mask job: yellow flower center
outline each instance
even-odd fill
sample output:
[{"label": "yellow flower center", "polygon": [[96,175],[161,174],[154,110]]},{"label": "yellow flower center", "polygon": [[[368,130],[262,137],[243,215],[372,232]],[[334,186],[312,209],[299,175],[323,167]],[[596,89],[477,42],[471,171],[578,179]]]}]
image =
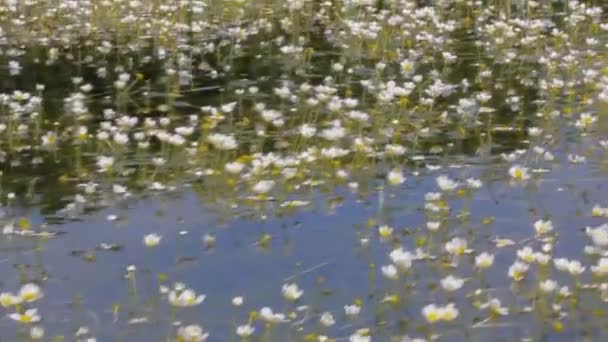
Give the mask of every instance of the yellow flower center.
[{"label": "yellow flower center", "polygon": [[22,299],[25,301],[30,302],[36,300],[37,296],[36,293],[32,292],[22,293]]},{"label": "yellow flower center", "polygon": [[427,320],[431,323],[433,323],[437,321],[441,318],[438,312],[436,311],[434,311],[427,314]]},{"label": "yellow flower center", "polygon": [[390,229],[380,229],[380,231],[379,232],[381,237],[386,238],[390,237],[392,232],[391,231]]},{"label": "yellow flower center", "polygon": [[520,169],[516,169],[514,172],[514,178],[519,180],[523,179],[524,174],[522,170]]},{"label": "yellow flower center", "polygon": [[0,305],[2,305],[4,307],[8,307],[12,305],[13,305],[13,301],[10,297],[6,297],[2,296],[4,297],[0,297]]},{"label": "yellow flower center", "polygon": [[454,313],[455,312],[450,311],[446,311],[443,316],[443,319],[447,321],[451,321],[452,320],[456,317]]}]

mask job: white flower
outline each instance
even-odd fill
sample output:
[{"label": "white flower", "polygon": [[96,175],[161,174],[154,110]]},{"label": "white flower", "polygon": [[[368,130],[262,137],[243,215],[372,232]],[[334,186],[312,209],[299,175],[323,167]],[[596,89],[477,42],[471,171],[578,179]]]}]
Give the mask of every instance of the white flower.
[{"label": "white flower", "polygon": [[119,184],[113,184],[112,187],[113,192],[117,194],[124,194],[127,192],[127,188],[126,187]]},{"label": "white flower", "polygon": [[205,247],[210,248],[214,246],[216,242],[216,237],[213,235],[207,233],[203,236],[202,241],[205,246]]},{"label": "white flower", "polygon": [[9,61],[8,63],[9,73],[11,76],[15,76],[20,74],[22,69],[22,67],[18,61]]},{"label": "white flower", "polygon": [[542,281],[539,285],[539,287],[543,292],[548,293],[553,292],[557,287],[557,282],[551,279],[546,279],[548,280]]},{"label": "white flower", "polygon": [[426,223],[426,226],[429,231],[434,231],[432,232],[439,230],[441,223],[438,221],[430,221]]},{"label": "white flower", "polygon": [[389,279],[394,280],[398,278],[398,273],[397,269],[394,265],[390,264],[391,265],[382,266],[381,269],[382,272],[385,277]]},{"label": "white flower", "polygon": [[332,126],[332,127],[324,129],[321,133],[321,137],[322,137],[327,140],[334,141],[338,140],[345,136],[346,132],[346,131],[343,127],[339,126]]},{"label": "white flower", "polygon": [[391,227],[387,225],[383,225],[378,228],[379,236],[384,239],[389,239],[392,235],[394,229]]},{"label": "white flower", "polygon": [[592,266],[591,269],[593,273],[599,276],[603,276],[608,274],[608,257],[604,257],[599,259],[596,266]]},{"label": "white flower", "polygon": [[437,322],[441,320],[446,321],[450,321],[458,317],[460,311],[451,303],[443,307],[439,307],[434,304],[426,305],[422,310],[422,314],[427,321],[432,324]]},{"label": "white flower", "polygon": [[386,154],[392,156],[401,156],[405,154],[406,150],[406,148],[401,145],[389,144],[387,146],[386,144],[385,150]]},{"label": "white flower", "polygon": [[524,278],[529,267],[528,264],[523,263],[518,261],[515,261],[510,267],[508,271],[508,275],[515,281],[519,281],[523,279]]},{"label": "white flower", "polygon": [[161,191],[166,189],[166,186],[159,182],[154,181],[149,187],[149,189],[157,191]]},{"label": "white flower", "polygon": [[335,320],[332,314],[328,312],[326,312],[322,314],[319,321],[323,326],[327,327],[331,326],[335,324]]},{"label": "white flower", "polygon": [[263,307],[265,308],[260,309],[259,314],[262,319],[269,323],[277,323],[284,322],[286,321],[285,316],[284,314],[280,313],[273,313],[272,309],[268,307]]},{"label": "white flower", "polygon": [[430,202],[434,201],[438,201],[442,199],[442,193],[438,192],[427,192],[429,193],[425,193],[425,201]]},{"label": "white flower", "polygon": [[281,113],[275,110],[269,109],[267,110],[262,110],[261,115],[261,116],[264,121],[272,123],[275,126],[279,127],[283,125],[284,124],[284,120]]},{"label": "white flower", "polygon": [[483,185],[482,181],[478,179],[472,178],[468,178],[466,181],[467,187],[471,188],[472,189],[478,189],[482,187]]},{"label": "white flower", "polygon": [[146,247],[153,247],[157,246],[160,242],[162,238],[161,236],[155,233],[151,233],[153,234],[148,234],[144,236],[143,241]]},{"label": "white flower", "polygon": [[356,332],[349,336],[349,342],[371,342],[371,337],[369,334],[369,330],[367,329],[360,329],[356,331]]},{"label": "white flower", "polygon": [[178,290],[177,289],[170,292],[168,298],[171,305],[181,307],[189,307],[197,305],[203,302],[206,296],[204,295],[197,295],[192,289],[188,289]]},{"label": "white flower", "polygon": [[531,263],[535,261],[535,255],[534,251],[529,247],[527,246],[517,251],[517,256],[522,260],[527,263]]},{"label": "white flower", "polygon": [[452,191],[457,188],[459,184],[456,182],[447,177],[448,176],[441,176],[437,177],[436,182],[438,186],[442,191],[446,191],[447,192]]},{"label": "white flower", "polygon": [[282,176],[287,179],[291,179],[295,177],[297,174],[298,169],[294,168],[287,167],[282,170],[281,173]]},{"label": "white flower", "polygon": [[288,201],[284,202],[279,205],[282,208],[286,207],[288,208],[292,208],[304,206],[305,206],[311,203],[309,201],[293,200],[292,201]]},{"label": "white flower", "polygon": [[121,133],[117,132],[119,133],[115,133],[113,137],[114,142],[118,144],[119,145],[124,145],[128,143],[129,142],[129,138],[127,134]]},{"label": "white flower", "polygon": [[243,304],[244,300],[242,296],[237,296],[232,299],[232,305],[235,306],[241,306]]},{"label": "white flower", "polygon": [[500,300],[496,298],[492,298],[492,299],[488,301],[488,302],[481,305],[481,308],[484,309],[489,308],[490,311],[495,315],[503,316],[508,315],[509,311],[508,308],[502,306]]},{"label": "white flower", "polygon": [[426,320],[430,323],[434,323],[440,320],[441,320],[441,308],[437,306],[434,304],[429,304],[422,309],[422,314]]},{"label": "white flower", "polygon": [[196,342],[200,342],[204,341],[208,338],[209,334],[204,331],[200,326],[196,325],[190,325],[179,328],[177,334],[180,341]]},{"label": "white flower", "polygon": [[266,194],[271,191],[274,186],[275,186],[275,182],[272,180],[261,180],[254,185],[252,189],[255,193],[262,195]]},{"label": "white flower", "polygon": [[1,305],[6,308],[22,303],[22,298],[11,293],[7,292],[4,292],[0,294],[0,305]]},{"label": "white flower", "polygon": [[455,255],[464,255],[467,250],[467,241],[463,239],[456,237],[449,241],[445,244],[445,248],[448,253]]},{"label": "white flower", "polygon": [[457,290],[461,288],[462,287],[464,283],[464,279],[460,278],[457,278],[451,275],[448,275],[448,276],[442,279],[440,283],[443,289],[448,292],[452,292]]},{"label": "white flower", "polygon": [[413,255],[409,252],[405,251],[400,247],[393,250],[389,255],[390,259],[400,270],[404,271],[409,269],[412,265]]},{"label": "white flower", "polygon": [[361,310],[361,307],[357,305],[346,305],[344,306],[345,314],[348,316],[355,316],[359,314]]},{"label": "white flower", "polygon": [[186,127],[184,126],[179,126],[181,127],[177,127],[175,130],[176,133],[182,136],[189,136],[193,134],[194,132],[194,128],[190,126]]},{"label": "white flower", "polygon": [[34,308],[26,310],[24,313],[14,313],[9,315],[10,318],[18,322],[25,324],[33,323],[38,322],[40,321],[40,317],[38,313],[37,309]]},{"label": "white flower", "polygon": [[98,156],[97,159],[97,164],[99,172],[107,172],[112,169],[112,167],[114,164],[114,158],[110,156]]},{"label": "white flower", "polygon": [[305,138],[310,138],[316,134],[316,129],[314,126],[307,124],[303,124],[299,129],[299,133]]},{"label": "white flower", "polygon": [[295,301],[299,299],[303,294],[303,291],[299,289],[298,285],[294,283],[295,284],[284,284],[282,287],[282,293],[285,299],[289,300],[290,301]]},{"label": "white flower", "polygon": [[237,148],[237,144],[236,139],[232,136],[218,133],[214,133],[207,136],[207,141],[215,148],[219,150],[232,150]]},{"label": "white flower", "polygon": [[234,174],[238,174],[243,170],[245,166],[243,163],[237,162],[230,162],[225,165],[225,170],[229,173]]},{"label": "white flower", "polygon": [[98,131],[96,135],[96,138],[101,141],[107,141],[110,137],[110,133],[106,132],[108,131],[100,130],[102,131]]},{"label": "white flower", "polygon": [[541,265],[547,265],[551,259],[551,255],[540,252],[537,252],[535,253],[534,254],[534,258],[537,263]]},{"label": "white flower", "polygon": [[494,255],[490,254],[486,252],[483,252],[475,257],[475,264],[477,268],[484,269],[491,267],[494,261]]},{"label": "white flower", "polygon": [[344,65],[339,63],[334,63],[333,65],[332,63],[332,67],[331,65],[333,71],[338,72],[342,71],[344,69]]},{"label": "white flower", "polygon": [[74,336],[79,337],[89,334],[89,328],[86,326],[81,326],[74,332]]},{"label": "white flower", "polygon": [[540,235],[544,235],[552,231],[553,230],[553,226],[551,221],[549,220],[543,221],[545,220],[539,220],[534,223],[534,227],[537,234]]},{"label": "white flower", "polygon": [[43,294],[39,286],[33,283],[29,283],[22,286],[19,292],[19,296],[22,300],[24,302],[33,302],[43,297]]},{"label": "white flower", "polygon": [[576,276],[577,276],[581,274],[585,271],[586,267],[582,266],[581,262],[576,260],[573,260],[568,263],[568,271],[571,275]]},{"label": "white flower", "polygon": [[509,170],[509,175],[516,181],[524,181],[529,180],[530,176],[528,172],[528,168],[522,167],[518,165],[513,165]]},{"label": "white flower", "polygon": [[537,137],[541,135],[543,131],[541,128],[537,127],[529,127],[528,130],[528,134],[532,137]]},{"label": "white flower", "polygon": [[44,338],[44,330],[42,327],[38,326],[35,326],[30,329],[30,337],[35,340],[39,340],[43,338]]},{"label": "white flower", "polygon": [[554,259],[554,264],[556,268],[557,269],[561,271],[568,271],[569,263],[570,262],[566,259],[564,258],[556,258],[558,259]]},{"label": "white flower", "polygon": [[57,135],[55,132],[49,131],[51,132],[47,132],[43,137],[42,135],[42,145],[45,147],[52,147],[56,145],[57,143]]},{"label": "white flower", "polygon": [[328,148],[322,148],[320,153],[322,157],[330,159],[343,157],[349,154],[350,150],[345,149],[341,148],[332,147]]},{"label": "white flower", "polygon": [[392,169],[387,175],[387,180],[391,186],[396,186],[401,184],[405,181],[405,177],[403,175],[402,171],[398,169]]},{"label": "white flower", "polygon": [[451,303],[442,308],[441,317],[442,315],[442,320],[447,321],[451,321],[458,317],[459,313],[459,311],[455,306],[455,305]]},{"label": "white flower", "polygon": [[584,130],[590,127],[597,122],[597,117],[588,113],[583,113],[579,116],[581,117],[576,121],[575,125],[579,128]]},{"label": "white flower", "polygon": [[587,228],[587,234],[592,240],[595,246],[599,247],[604,248],[608,247],[608,224],[604,224],[600,226],[595,228]]},{"label": "white flower", "polygon": [[246,338],[250,336],[254,333],[255,329],[254,327],[249,324],[243,324],[245,325],[241,325],[236,328],[236,333],[239,337]]},{"label": "white flower", "polygon": [[232,102],[224,104],[220,107],[220,108],[222,112],[226,113],[230,113],[231,112],[236,108],[237,104],[237,102]]},{"label": "white flower", "polygon": [[604,208],[596,204],[592,209],[592,216],[597,217],[608,217],[608,208]]}]

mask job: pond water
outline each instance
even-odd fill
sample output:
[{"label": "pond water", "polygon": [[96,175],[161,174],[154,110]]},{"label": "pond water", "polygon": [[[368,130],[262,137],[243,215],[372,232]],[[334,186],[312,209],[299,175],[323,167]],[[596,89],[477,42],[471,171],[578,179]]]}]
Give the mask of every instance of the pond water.
[{"label": "pond water", "polygon": [[608,335],[608,119],[608,22],[599,1],[536,1],[208,0],[170,1],[30,0],[2,2],[0,17],[0,341],[481,341],[541,341],[604,340]]}]

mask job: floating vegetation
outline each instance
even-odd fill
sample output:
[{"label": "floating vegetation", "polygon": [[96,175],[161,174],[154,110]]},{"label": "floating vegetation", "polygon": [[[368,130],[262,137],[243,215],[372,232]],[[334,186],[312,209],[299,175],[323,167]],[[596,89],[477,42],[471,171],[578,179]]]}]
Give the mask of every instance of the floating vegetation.
[{"label": "floating vegetation", "polygon": [[603,340],[608,334],[605,308],[608,300],[608,198],[604,189],[608,175],[608,21],[601,2],[587,1],[244,0],[130,1],[109,0],[27,1],[6,0],[0,7],[0,258],[0,315],[0,341],[118,341],[427,341],[488,340],[500,336],[507,340]]}]

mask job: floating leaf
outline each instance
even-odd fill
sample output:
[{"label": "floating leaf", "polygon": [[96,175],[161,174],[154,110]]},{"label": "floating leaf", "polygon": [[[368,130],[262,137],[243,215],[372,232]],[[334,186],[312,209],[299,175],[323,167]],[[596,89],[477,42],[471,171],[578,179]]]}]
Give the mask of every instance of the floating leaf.
[{"label": "floating leaf", "polygon": [[564,329],[564,325],[563,323],[559,321],[554,321],[552,325],[553,330],[558,333],[562,332]]},{"label": "floating leaf", "polygon": [[497,248],[500,248],[513,245],[516,243],[513,240],[504,238],[498,238],[494,240],[495,243]]},{"label": "floating leaf", "polygon": [[482,219],[482,224],[484,225],[488,225],[492,224],[495,220],[495,217],[491,216],[493,217],[486,217]]}]

